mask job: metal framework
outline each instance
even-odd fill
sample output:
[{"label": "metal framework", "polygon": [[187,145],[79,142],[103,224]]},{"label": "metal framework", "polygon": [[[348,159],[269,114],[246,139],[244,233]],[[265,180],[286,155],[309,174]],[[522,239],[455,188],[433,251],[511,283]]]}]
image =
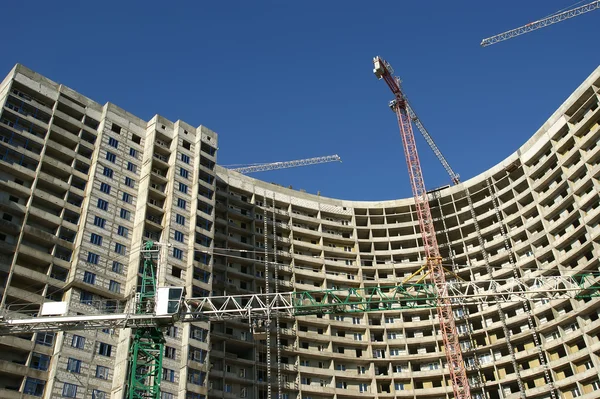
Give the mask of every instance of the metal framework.
[{"label": "metal framework", "polygon": [[243,174],[272,170],[305,166],[316,164],[326,163],[333,162],[341,162],[341,158],[337,155],[329,155],[331,156],[326,156],[297,160],[278,162],[263,164],[253,165],[235,168],[230,169]]},{"label": "metal framework", "polygon": [[530,32],[581,15],[600,8],[600,0],[596,0],[586,4],[566,11],[557,13],[545,18],[532,22],[520,27],[504,32],[482,40],[481,45],[482,47],[486,47]]},{"label": "metal framework", "polygon": [[463,360],[450,300],[448,296],[448,288],[436,237],[426,189],[421,169],[413,131],[405,97],[400,87],[400,79],[393,76],[393,71],[387,62],[379,57],[374,57],[374,72],[377,78],[385,81],[394,94],[395,98],[390,104],[397,117],[403,144],[417,214],[430,276],[436,288],[438,304],[437,308],[440,328],[442,334],[447,361],[455,399],[471,399],[467,375]]},{"label": "metal framework", "polygon": [[[161,329],[156,326],[136,328],[130,348],[129,357],[129,375],[127,391],[127,399],[160,399],[160,387],[162,375],[162,365],[165,340]],[[152,315],[155,311],[157,284],[156,280],[159,250],[152,241],[148,241],[141,253],[143,257],[143,269],[140,290],[136,295],[135,314],[140,315]]]},{"label": "metal framework", "polygon": [[[140,315],[129,313],[107,315],[21,318],[17,315],[7,315],[0,323],[0,335],[14,335],[44,331],[57,331],[113,328],[159,328],[179,322],[195,322],[201,320],[254,319],[266,319],[274,316],[293,317],[306,315],[358,313],[375,311],[444,307],[530,301],[542,303],[552,300],[573,299],[586,299],[600,297],[600,273],[587,273],[570,276],[544,276],[518,279],[463,281],[447,281],[441,291],[435,283],[405,283],[392,286],[302,291],[224,296],[215,296],[183,299],[180,313],[162,316],[150,314]],[[439,302],[439,291],[447,293],[447,302]]]},{"label": "metal framework", "polygon": [[404,94],[404,100],[406,104],[406,108],[411,119],[417,127],[420,132],[444,168],[451,178],[453,184],[460,184],[460,177],[451,167],[424,126],[410,105],[406,96]]}]

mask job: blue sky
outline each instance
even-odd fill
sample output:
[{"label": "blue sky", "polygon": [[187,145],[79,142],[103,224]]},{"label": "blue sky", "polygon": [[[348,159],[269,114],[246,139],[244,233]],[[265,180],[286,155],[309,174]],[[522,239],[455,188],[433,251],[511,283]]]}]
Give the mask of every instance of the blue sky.
[{"label": "blue sky", "polygon": [[[3,76],[17,61],[102,103],[109,101],[147,120],[155,114],[211,128],[220,134],[218,161],[222,165],[290,160],[338,153],[344,162],[254,174],[255,177],[330,197],[360,200],[378,200],[411,196],[396,118],[386,105],[392,96],[387,86],[372,75],[372,56],[379,55],[388,60],[401,78],[410,102],[454,169],[461,174],[463,180],[476,175],[504,159],[528,139],[583,80],[600,64],[597,39],[600,35],[600,10],[487,48],[478,46],[483,38],[532,21],[571,5],[573,0],[517,1],[403,1],[383,2],[351,1],[239,1],[217,2],[111,1],[97,2],[69,1],[53,2],[8,2],[2,6],[4,35],[0,69]],[[449,179],[422,139],[418,142],[427,188],[449,184]]]}]

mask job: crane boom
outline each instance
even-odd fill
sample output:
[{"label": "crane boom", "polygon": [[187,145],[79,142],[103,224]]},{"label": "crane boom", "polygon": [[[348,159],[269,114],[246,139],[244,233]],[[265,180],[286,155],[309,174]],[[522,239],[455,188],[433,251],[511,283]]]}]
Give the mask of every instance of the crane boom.
[{"label": "crane boom", "polygon": [[[160,328],[178,322],[193,322],[203,320],[221,320],[235,318],[265,318],[269,315],[279,314],[285,317],[294,317],[302,315],[355,313],[396,309],[434,308],[444,304],[438,301],[438,293],[433,283],[405,283],[392,286],[284,292],[285,293],[254,294],[177,299],[181,306],[176,307],[174,312],[162,314],[137,314],[130,311],[117,314],[35,317],[22,317],[23,315],[8,313],[0,322],[0,335],[14,335],[45,331],[90,330],[108,328]],[[446,282],[446,292],[451,303],[456,305],[491,304],[499,302],[542,301],[571,298],[578,299],[600,297],[600,273],[586,273],[569,276],[544,276],[529,278]]]},{"label": "crane boom", "polygon": [[427,193],[423,177],[413,131],[405,97],[400,87],[400,79],[393,76],[393,71],[388,62],[376,56],[373,60],[375,76],[379,79],[384,79],[396,98],[389,105],[396,114],[402,139],[413,195],[430,276],[436,288],[438,304],[437,308],[447,361],[455,399],[470,399],[471,395],[452,309],[450,300],[448,296],[448,287],[437,241]]},{"label": "crane boom", "polygon": [[460,184],[460,177],[451,167],[422,123],[410,105],[405,95],[406,106],[408,113],[410,117],[415,124],[430,147],[452,180],[453,184]]},{"label": "crane boom", "polygon": [[272,170],[288,168],[318,164],[332,162],[341,162],[341,158],[337,154],[335,155],[316,157],[312,158],[288,161],[270,163],[233,168],[231,170],[244,174]]},{"label": "crane boom", "polygon": [[600,8],[600,0],[596,0],[584,5],[551,15],[551,16],[532,22],[520,27],[504,32],[482,40],[481,45],[482,47],[486,47],[530,32],[581,15]]}]

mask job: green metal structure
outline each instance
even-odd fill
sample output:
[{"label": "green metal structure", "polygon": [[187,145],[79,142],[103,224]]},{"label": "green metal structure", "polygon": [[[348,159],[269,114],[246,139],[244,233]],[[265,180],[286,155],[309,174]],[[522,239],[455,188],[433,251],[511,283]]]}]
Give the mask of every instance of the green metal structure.
[{"label": "green metal structure", "polygon": [[[162,375],[162,366],[165,340],[162,331],[157,327],[143,327],[135,330],[129,353],[129,375],[127,391],[127,399],[160,399],[160,387]],[[156,278],[159,250],[155,247],[153,241],[147,241],[142,251],[143,259],[143,268],[135,310],[137,314],[150,314],[154,312],[157,289]]]}]

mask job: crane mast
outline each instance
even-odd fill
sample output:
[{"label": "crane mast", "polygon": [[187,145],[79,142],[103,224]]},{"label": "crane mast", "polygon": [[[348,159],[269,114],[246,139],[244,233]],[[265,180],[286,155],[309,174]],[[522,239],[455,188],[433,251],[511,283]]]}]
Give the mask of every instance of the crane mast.
[{"label": "crane mast", "polygon": [[481,43],[481,47],[486,47],[530,32],[536,30],[540,29],[589,12],[596,10],[600,8],[600,0],[596,0],[578,7],[554,14],[545,18],[532,22],[520,27],[483,39]]},{"label": "crane mast", "polygon": [[231,170],[244,174],[272,170],[288,168],[333,162],[341,162],[341,158],[336,154],[336,155],[317,157],[312,158],[288,161],[270,163],[244,166],[236,168],[231,168]]},{"label": "crane mast", "polygon": [[375,76],[385,81],[396,98],[390,102],[390,106],[396,114],[399,126],[413,194],[423,242],[429,273],[437,292],[437,309],[442,336],[455,399],[470,399],[471,395],[456,328],[450,300],[448,296],[448,287],[437,241],[426,189],[423,177],[406,99],[400,87],[400,79],[393,76],[393,70],[389,64],[378,56],[373,59]]}]

